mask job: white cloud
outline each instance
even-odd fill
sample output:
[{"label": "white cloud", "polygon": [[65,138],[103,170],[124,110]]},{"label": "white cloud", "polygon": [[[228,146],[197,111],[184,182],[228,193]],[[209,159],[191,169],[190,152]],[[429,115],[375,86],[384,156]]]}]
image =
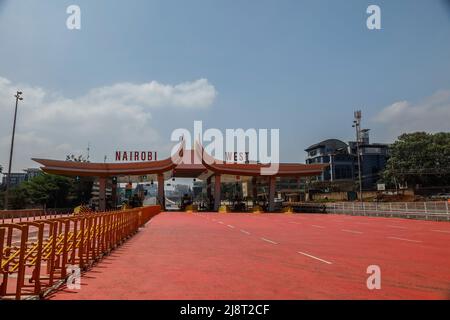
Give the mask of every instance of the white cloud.
[{"label": "white cloud", "polygon": [[155,81],[148,83],[138,85],[130,83],[121,83],[105,87],[93,89],[85,98],[90,101],[94,101],[100,103],[116,102],[125,105],[132,105],[137,104],[147,107],[159,107],[172,106],[188,108],[202,108],[209,107],[214,100],[217,94],[215,88],[205,79],[201,79],[196,81],[179,84],[174,86],[161,84]]},{"label": "white cloud", "polygon": [[168,139],[162,139],[152,120],[152,113],[168,109],[183,109],[192,110],[210,108],[217,95],[216,88],[205,79],[173,85],[162,84],[155,81],[143,84],[121,83],[92,89],[85,95],[71,99],[54,92],[50,92],[42,88],[13,83],[7,79],[0,77],[0,163],[6,168],[8,161],[14,106],[14,93],[19,89],[24,92],[24,100],[20,103],[18,117],[14,155],[14,169],[19,170],[28,166],[37,166],[29,159],[33,157],[44,157],[62,159],[69,153],[82,154],[89,141],[95,151],[97,161],[105,155],[112,156],[114,149],[129,150],[133,148],[144,150],[148,149],[160,151],[167,146]]},{"label": "white cloud", "polygon": [[435,93],[431,96],[418,103],[412,103],[408,101],[402,101],[396,102],[382,109],[372,120],[381,126],[384,131],[385,138],[394,139],[399,135],[406,132],[423,131],[429,132],[450,131],[450,90],[443,90]]}]

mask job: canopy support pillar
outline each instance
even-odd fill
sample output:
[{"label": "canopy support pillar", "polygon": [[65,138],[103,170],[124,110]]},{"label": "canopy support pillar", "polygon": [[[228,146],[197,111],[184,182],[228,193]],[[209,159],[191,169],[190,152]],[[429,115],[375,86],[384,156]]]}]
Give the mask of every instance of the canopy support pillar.
[{"label": "canopy support pillar", "polygon": [[99,177],[99,211],[106,211],[106,177]]},{"label": "canopy support pillar", "polygon": [[164,181],[164,175],[162,174],[158,174],[157,178],[158,188],[158,197],[159,205],[161,206],[161,210],[164,211],[165,209],[165,200]]},{"label": "canopy support pillar", "polygon": [[253,207],[255,207],[258,203],[257,184],[257,177],[253,177],[252,180],[252,189]]},{"label": "canopy support pillar", "polygon": [[211,208],[211,204],[212,194],[211,177],[208,177],[206,181],[206,190],[208,202],[208,210],[212,209]]},{"label": "canopy support pillar", "polygon": [[214,191],[214,211],[218,211],[221,203],[221,175],[219,174],[215,174]]},{"label": "canopy support pillar", "polygon": [[275,209],[275,201],[274,203],[275,195],[276,177],[274,176],[270,176],[269,179],[269,203],[268,210],[269,212],[273,212]]}]

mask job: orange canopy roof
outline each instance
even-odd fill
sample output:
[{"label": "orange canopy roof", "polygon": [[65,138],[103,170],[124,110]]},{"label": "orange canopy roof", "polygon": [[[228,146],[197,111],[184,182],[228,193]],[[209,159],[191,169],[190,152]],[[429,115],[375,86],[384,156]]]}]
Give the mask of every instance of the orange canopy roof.
[{"label": "orange canopy roof", "polygon": [[181,145],[179,150],[173,158],[156,161],[128,163],[99,163],[83,162],[65,161],[45,159],[39,159],[33,158],[33,160],[44,166],[40,168],[45,172],[55,174],[74,176],[98,176],[105,177],[110,176],[133,175],[142,175],[163,173],[171,170],[176,167],[182,158],[184,149],[184,141]]},{"label": "orange canopy roof", "polygon": [[[197,157],[201,159],[204,166],[213,172],[217,172],[223,174],[250,176],[258,176],[262,175],[263,170],[269,171],[271,164],[251,163],[227,163],[221,160],[218,160],[209,155],[200,144],[196,144]],[[287,176],[313,176],[321,174],[324,168],[328,166],[328,164],[311,164],[289,163],[279,163],[276,171],[272,174],[267,173],[264,175]]]},{"label": "orange canopy roof", "polygon": [[98,163],[82,162],[64,161],[45,159],[33,159],[33,160],[43,165],[42,170],[48,173],[73,176],[110,176],[133,175],[141,175],[163,173],[171,170],[175,168],[177,164],[173,162],[171,158],[163,160],[150,162],[128,163]]},{"label": "orange canopy roof", "polygon": [[[202,172],[211,171],[215,173],[223,174],[249,176],[261,176],[261,170],[269,168],[270,164],[248,163],[223,163],[223,161],[215,159],[208,155],[200,145],[197,146],[196,151],[190,150],[186,150],[186,154],[191,156],[184,164],[183,160],[184,143],[176,157],[157,161],[128,163],[97,163],[65,161],[45,159],[32,159],[41,164],[44,172],[55,174],[75,176],[100,176],[104,177],[111,176],[159,174],[173,170],[175,176],[194,177],[199,176]],[[278,171],[271,175],[280,176],[313,176],[321,174],[324,168],[328,166],[327,164],[280,163],[278,166]],[[198,157],[195,162],[194,157]]]}]

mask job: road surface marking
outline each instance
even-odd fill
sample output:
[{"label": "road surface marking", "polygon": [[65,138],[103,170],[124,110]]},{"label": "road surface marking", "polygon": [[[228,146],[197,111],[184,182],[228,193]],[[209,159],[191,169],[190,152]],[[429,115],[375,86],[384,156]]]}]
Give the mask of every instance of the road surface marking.
[{"label": "road surface marking", "polygon": [[403,238],[393,237],[388,237],[386,238],[400,240],[405,241],[419,243],[423,242],[422,241],[416,240],[407,239]]},{"label": "road surface marking", "polygon": [[343,229],[340,231],[351,233],[357,234],[361,234],[364,232],[352,230]]},{"label": "road surface marking", "polygon": [[324,226],[314,225],[310,225],[317,228],[326,228]]},{"label": "road surface marking", "polygon": [[299,251],[298,253],[311,258],[325,263],[328,264],[332,264],[331,262],[324,260],[309,254],[302,252]]},{"label": "road surface marking", "polygon": [[225,224],[221,221],[217,222],[220,224]]},{"label": "road surface marking", "polygon": [[388,225],[386,226],[392,228],[407,229],[407,227],[397,226],[392,225]]},{"label": "road surface marking", "polygon": [[240,231],[245,234],[250,235],[250,232],[249,232],[245,230],[241,229]]},{"label": "road surface marking", "polygon": [[450,231],[446,230],[430,230],[434,232],[446,233],[450,233]]},{"label": "road surface marking", "polygon": [[287,223],[296,224],[300,225],[302,223],[297,222],[294,222],[293,223],[292,221]]},{"label": "road surface marking", "polygon": [[231,225],[226,225],[229,227],[234,229],[235,227]]},{"label": "road surface marking", "polygon": [[261,237],[260,239],[264,241],[268,242],[272,244],[278,244],[278,243],[268,239],[264,238]]}]

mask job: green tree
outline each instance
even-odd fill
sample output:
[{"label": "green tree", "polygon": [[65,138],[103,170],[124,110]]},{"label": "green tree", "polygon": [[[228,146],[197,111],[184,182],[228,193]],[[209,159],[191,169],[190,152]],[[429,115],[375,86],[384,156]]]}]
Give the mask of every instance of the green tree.
[{"label": "green tree", "polygon": [[450,133],[443,133],[430,134],[423,132],[418,132],[400,135],[397,140],[390,148],[390,157],[382,176],[385,182],[391,185],[406,184],[413,187],[417,185],[424,187],[450,185]]},{"label": "green tree", "polygon": [[9,203],[8,207],[13,210],[26,208],[28,206],[32,203],[27,192],[22,186],[17,186],[19,187],[12,188],[9,193]]},{"label": "green tree", "polygon": [[[64,208],[73,207],[83,203],[87,203],[91,197],[92,187],[92,181],[84,179],[60,176],[43,173],[21,184],[20,186],[10,189],[9,196],[9,205],[10,209],[23,209],[32,206],[39,206],[51,208]],[[0,191],[0,204],[3,208],[4,191]]]},{"label": "green tree", "polygon": [[70,191],[72,182],[70,178],[60,176],[56,175],[46,174],[42,174],[37,176],[33,179],[23,184],[23,188],[25,188],[30,196],[31,199],[34,203],[56,208],[59,207],[67,207],[68,198]]},{"label": "green tree", "polygon": [[23,194],[27,196],[28,201],[21,202],[24,207],[29,204],[40,205],[44,207],[60,208],[73,207],[89,199],[92,187],[92,183],[88,181],[82,181],[79,179],[43,173],[24,183],[18,188],[14,192],[19,194]]}]

